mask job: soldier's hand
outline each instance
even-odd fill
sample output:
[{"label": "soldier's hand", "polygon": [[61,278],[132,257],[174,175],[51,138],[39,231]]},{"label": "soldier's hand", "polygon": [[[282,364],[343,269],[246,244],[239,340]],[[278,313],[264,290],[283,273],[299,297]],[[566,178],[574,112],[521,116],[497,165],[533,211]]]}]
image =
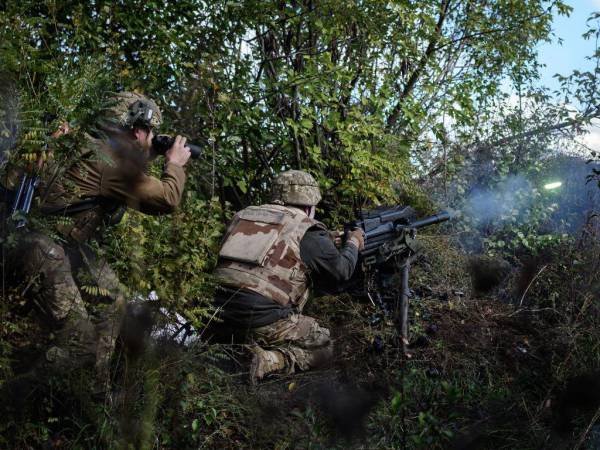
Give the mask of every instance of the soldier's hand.
[{"label": "soldier's hand", "polygon": [[56,139],[57,138],[67,134],[71,131],[69,122],[65,121],[64,120],[59,126],[51,135],[51,137]]},{"label": "soldier's hand", "polygon": [[342,241],[343,231],[335,230],[329,232],[330,236],[334,243],[335,247],[339,249],[342,245]]},{"label": "soldier's hand", "polygon": [[191,155],[189,147],[185,146],[186,138],[179,135],[177,135],[171,148],[165,153],[165,157],[166,161],[182,167],[187,163]]},{"label": "soldier's hand", "polygon": [[364,249],[364,245],[365,239],[364,233],[362,229],[358,228],[347,233],[347,242],[349,242],[356,246],[358,249],[360,251]]}]

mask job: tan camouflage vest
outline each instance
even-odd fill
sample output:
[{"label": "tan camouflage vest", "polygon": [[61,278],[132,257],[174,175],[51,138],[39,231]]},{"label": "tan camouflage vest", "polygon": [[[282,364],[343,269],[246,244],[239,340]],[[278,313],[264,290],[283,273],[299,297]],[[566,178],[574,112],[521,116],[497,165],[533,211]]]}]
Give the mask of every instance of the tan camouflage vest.
[{"label": "tan camouflage vest", "polygon": [[300,258],[300,242],[307,230],[314,226],[325,227],[299,210],[279,205],[268,204],[260,206],[251,206],[237,213],[229,226],[219,253],[219,262],[215,274],[220,283],[225,286],[250,290],[273,300],[282,305],[294,304],[302,307],[308,295],[308,278],[309,270]]}]

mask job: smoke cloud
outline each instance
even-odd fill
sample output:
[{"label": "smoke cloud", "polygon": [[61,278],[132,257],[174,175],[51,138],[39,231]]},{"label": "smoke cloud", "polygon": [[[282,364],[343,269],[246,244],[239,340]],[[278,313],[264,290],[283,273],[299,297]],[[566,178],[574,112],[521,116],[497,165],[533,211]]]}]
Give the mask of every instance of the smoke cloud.
[{"label": "smoke cloud", "polygon": [[[581,158],[566,156],[560,156],[546,162],[544,170],[532,178],[519,174],[511,175],[494,185],[472,188],[463,200],[461,209],[463,218],[484,234],[508,224],[519,226],[525,224],[532,219],[532,213],[535,208],[544,208],[548,213],[547,219],[542,225],[541,233],[576,233],[589,219],[594,212],[600,212],[600,190],[596,182],[588,182],[588,178],[592,171],[593,166]],[[561,185],[551,190],[544,189],[545,184],[561,182]]]},{"label": "smoke cloud", "polygon": [[463,215],[477,226],[481,226],[491,224],[500,225],[517,215],[523,214],[531,205],[533,201],[533,197],[531,194],[533,188],[531,182],[521,175],[510,175],[495,186],[483,188],[476,188],[472,189],[467,198],[462,209]]}]

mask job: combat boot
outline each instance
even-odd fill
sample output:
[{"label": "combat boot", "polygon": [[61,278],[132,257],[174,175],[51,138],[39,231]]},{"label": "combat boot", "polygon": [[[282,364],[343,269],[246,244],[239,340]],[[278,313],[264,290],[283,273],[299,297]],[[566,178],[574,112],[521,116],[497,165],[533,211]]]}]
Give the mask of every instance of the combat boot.
[{"label": "combat boot", "polygon": [[273,350],[265,350],[256,345],[250,348],[250,350],[253,354],[253,356],[250,367],[250,381],[254,386],[259,381],[263,379],[265,375],[285,369],[286,365],[285,357],[281,352]]}]

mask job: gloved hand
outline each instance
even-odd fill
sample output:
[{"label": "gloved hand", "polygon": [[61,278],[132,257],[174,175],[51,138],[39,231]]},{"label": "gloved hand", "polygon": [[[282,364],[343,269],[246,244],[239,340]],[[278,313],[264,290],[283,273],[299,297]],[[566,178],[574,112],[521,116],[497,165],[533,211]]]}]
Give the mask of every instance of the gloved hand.
[{"label": "gloved hand", "polygon": [[360,251],[364,249],[364,244],[365,238],[363,230],[361,228],[350,231],[347,232],[347,237],[346,241],[351,243],[355,245],[358,249]]}]

